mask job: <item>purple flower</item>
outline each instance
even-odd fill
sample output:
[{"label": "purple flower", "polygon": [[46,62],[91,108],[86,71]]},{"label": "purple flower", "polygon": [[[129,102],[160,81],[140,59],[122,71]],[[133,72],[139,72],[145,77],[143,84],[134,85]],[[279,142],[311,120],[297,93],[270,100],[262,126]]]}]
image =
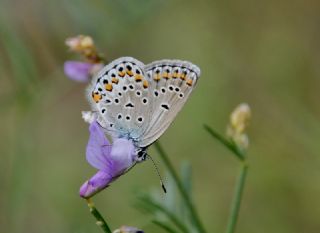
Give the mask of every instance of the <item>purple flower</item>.
[{"label": "purple flower", "polygon": [[66,61],[64,64],[64,73],[72,80],[79,82],[89,82],[91,75],[91,71],[95,64],[88,63],[84,62],[72,61]]},{"label": "purple flower", "polygon": [[121,138],[116,139],[113,143],[113,145],[110,144],[105,135],[103,130],[99,124],[95,120],[90,124],[89,129],[90,135],[86,151],[86,156],[87,160],[91,165],[99,170],[96,174],[83,184],[80,189],[80,196],[84,198],[89,198],[110,185],[113,181],[123,174],[136,163],[136,158],[135,151],[133,143],[129,140]]}]

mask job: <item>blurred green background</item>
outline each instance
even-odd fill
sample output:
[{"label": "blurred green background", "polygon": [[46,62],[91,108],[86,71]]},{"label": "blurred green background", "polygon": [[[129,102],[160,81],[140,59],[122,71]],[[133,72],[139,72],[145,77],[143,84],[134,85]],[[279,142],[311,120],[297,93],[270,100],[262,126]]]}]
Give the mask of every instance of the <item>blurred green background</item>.
[{"label": "blurred green background", "polygon": [[[0,221],[0,232],[7,233],[29,232],[68,233],[100,232],[89,213],[86,204],[78,195],[79,186],[96,171],[85,161],[85,148],[88,137],[88,128],[81,118],[80,111],[90,109],[84,95],[85,85],[72,82],[65,77],[62,70],[64,61],[79,58],[67,51],[64,42],[65,38],[79,34],[90,34],[109,60],[128,55],[135,57],[146,63],[162,58],[176,58],[190,60],[202,68],[202,76],[194,93],[173,124],[160,140],[177,168],[183,160],[191,161],[193,172],[193,196],[202,220],[209,232],[221,232],[225,230],[233,190],[239,167],[238,161],[224,148],[206,133],[202,126],[205,122],[223,134],[230,113],[239,102],[248,102],[252,108],[253,116],[249,131],[250,141],[249,155],[250,167],[237,232],[250,233],[278,232],[283,233],[320,233],[320,109],[319,105],[320,93],[320,2],[315,0],[252,1],[210,0],[187,1],[143,0],[93,0],[89,1],[47,0],[0,0]],[[96,204],[113,228],[125,224],[139,227],[148,232],[163,232],[150,223],[150,216],[143,215],[132,206],[135,201],[135,192],[141,190],[148,192],[155,188],[161,192],[158,179],[150,162],[145,162],[135,168],[95,198]],[[155,149],[151,147],[150,154],[159,162]],[[159,163],[163,174],[164,165]]]}]

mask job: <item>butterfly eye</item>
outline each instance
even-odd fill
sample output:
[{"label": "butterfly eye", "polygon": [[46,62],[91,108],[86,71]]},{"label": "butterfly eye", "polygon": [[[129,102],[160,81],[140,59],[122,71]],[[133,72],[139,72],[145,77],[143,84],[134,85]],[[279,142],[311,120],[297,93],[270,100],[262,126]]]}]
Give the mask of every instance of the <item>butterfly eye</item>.
[{"label": "butterfly eye", "polygon": [[137,153],[138,158],[141,158],[146,156],[146,151],[143,150],[139,150]]}]

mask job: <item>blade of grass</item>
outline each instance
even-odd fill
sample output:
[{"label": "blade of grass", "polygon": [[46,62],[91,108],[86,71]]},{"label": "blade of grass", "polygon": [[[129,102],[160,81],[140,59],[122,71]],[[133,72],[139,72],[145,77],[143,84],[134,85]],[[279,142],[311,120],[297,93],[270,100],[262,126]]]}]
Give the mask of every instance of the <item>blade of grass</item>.
[{"label": "blade of grass", "polygon": [[205,130],[213,137],[219,141],[235,154],[235,156],[242,161],[244,161],[245,157],[243,153],[233,144],[227,140],[225,138],[215,131],[210,127],[208,125],[204,125]]},{"label": "blade of grass", "polygon": [[157,220],[152,220],[152,224],[153,223],[166,231],[170,233],[178,233],[178,232],[174,230],[174,229],[162,222]]},{"label": "blade of grass", "polygon": [[227,228],[226,233],[233,233],[235,230],[236,224],[238,219],[241,202],[242,197],[245,183],[246,178],[248,169],[248,165],[245,163],[243,163],[241,169],[241,170],[237,183],[232,204],[230,215]]},{"label": "blade of grass", "polygon": [[172,165],[167,155],[163,149],[160,143],[158,141],[154,143],[155,147],[160,155],[160,156],[168,170],[168,171],[172,177],[175,182],[182,197],[184,201],[190,212],[190,214],[193,219],[195,226],[199,232],[204,233],[206,232],[200,220],[189,195],[187,193],[182,183]]},{"label": "blade of grass", "polygon": [[167,216],[170,221],[174,224],[175,224],[177,228],[179,228],[182,232],[186,233],[190,232],[189,231],[183,223],[171,212],[158,203],[157,203],[149,198],[150,197],[140,197],[140,199],[144,204],[145,206],[146,204],[148,205],[156,210],[157,210]]}]

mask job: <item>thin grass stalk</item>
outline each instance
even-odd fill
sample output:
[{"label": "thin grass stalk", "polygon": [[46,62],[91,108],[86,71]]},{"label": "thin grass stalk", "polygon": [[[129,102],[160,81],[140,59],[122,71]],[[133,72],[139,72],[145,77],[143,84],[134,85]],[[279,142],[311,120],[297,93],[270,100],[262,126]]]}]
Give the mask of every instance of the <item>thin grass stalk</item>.
[{"label": "thin grass stalk", "polygon": [[233,233],[235,232],[235,228],[237,223],[240,209],[241,202],[243,194],[245,183],[248,170],[248,166],[244,161],[242,164],[240,175],[239,175],[236,187],[232,204],[231,209],[230,215],[227,227],[226,233]]},{"label": "thin grass stalk", "polygon": [[173,167],[167,155],[159,142],[154,142],[155,147],[159,153],[161,158],[165,164],[169,172],[176,184],[180,193],[190,212],[192,218],[193,218],[195,225],[199,232],[204,233],[206,232],[200,220],[192,202],[183,185]]},{"label": "thin grass stalk", "polygon": [[155,208],[159,211],[166,215],[171,221],[171,222],[175,224],[177,228],[178,228],[184,233],[189,233],[189,231],[186,227],[172,212],[160,205],[147,198],[143,198],[145,199],[141,199],[141,200],[146,202],[147,203],[151,206]]},{"label": "thin grass stalk", "polygon": [[164,223],[157,220],[152,220],[152,224],[153,223],[159,227],[165,230],[170,233],[178,233],[177,231]]}]

